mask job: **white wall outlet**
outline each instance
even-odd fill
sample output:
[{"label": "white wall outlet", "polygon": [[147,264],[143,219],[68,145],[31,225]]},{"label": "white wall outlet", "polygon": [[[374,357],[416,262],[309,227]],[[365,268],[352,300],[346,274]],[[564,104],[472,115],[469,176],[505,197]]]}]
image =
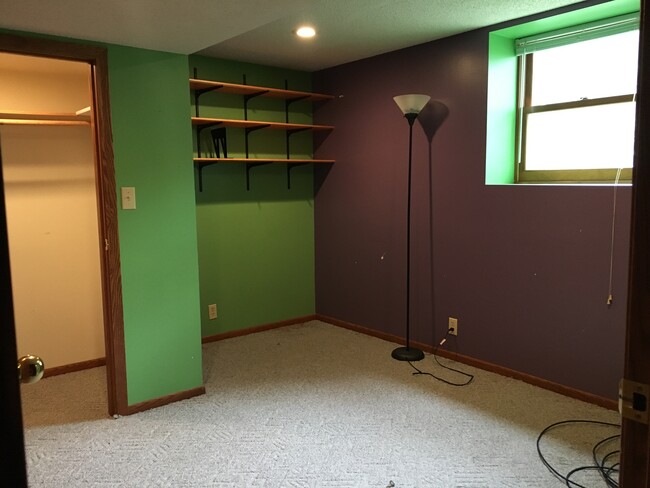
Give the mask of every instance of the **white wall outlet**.
[{"label": "white wall outlet", "polygon": [[457,336],[458,334],[458,320],[457,318],[449,317],[448,320],[448,333],[451,335]]},{"label": "white wall outlet", "polygon": [[216,319],[217,317],[217,305],[215,304],[210,304],[208,307],[209,319],[212,320]]}]

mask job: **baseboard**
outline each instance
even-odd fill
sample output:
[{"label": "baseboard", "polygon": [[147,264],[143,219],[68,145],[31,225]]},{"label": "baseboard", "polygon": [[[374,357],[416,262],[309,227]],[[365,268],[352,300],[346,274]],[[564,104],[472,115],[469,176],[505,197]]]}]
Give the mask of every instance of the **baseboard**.
[{"label": "baseboard", "polygon": [[[603,397],[524,373],[508,368],[443,349],[439,349],[435,352],[438,356],[443,357],[487,371],[522,381],[526,383],[576,399],[612,410],[617,411],[619,406],[616,400]],[[317,314],[316,319],[330,324],[399,344],[405,344],[403,338],[323,315]],[[433,353],[434,347],[423,343],[412,341],[413,346],[429,353]]]},{"label": "baseboard", "polygon": [[55,376],[84,370],[98,367],[105,366],[106,362],[106,358],[98,358],[96,359],[73,363],[65,365],[49,368],[46,367],[44,373],[43,378],[47,378]]},{"label": "baseboard", "polygon": [[611,410],[618,411],[618,402],[615,400],[599,396],[528,374],[481,360],[450,351],[438,349],[436,352],[437,355],[504,376],[523,381],[523,382],[579,400],[606,408]]},{"label": "baseboard", "polygon": [[270,323],[248,328],[230,331],[213,335],[202,337],[202,343],[208,343],[218,341],[235,337],[247,335],[264,331],[311,321],[316,319],[316,315],[305,315],[307,316],[298,317],[281,321]]},{"label": "baseboard", "polygon": [[[244,329],[226,332],[204,337],[202,339],[202,344],[255,333],[286,326],[303,323],[315,319],[316,315],[309,315],[295,318]],[[128,406],[126,412],[120,413],[123,415],[130,415],[186,399],[205,394],[205,387],[201,386],[196,388],[149,400],[143,402]]]},{"label": "baseboard", "polygon": [[124,415],[130,415],[169,404],[205,394],[206,391],[204,386],[199,387],[187,390],[161,397],[134,404],[127,407],[127,411],[122,414]]}]

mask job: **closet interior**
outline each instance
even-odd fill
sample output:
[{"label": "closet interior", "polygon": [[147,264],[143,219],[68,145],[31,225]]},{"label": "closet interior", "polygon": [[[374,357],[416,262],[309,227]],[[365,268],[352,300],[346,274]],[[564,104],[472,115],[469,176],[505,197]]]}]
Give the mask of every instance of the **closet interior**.
[{"label": "closet interior", "polygon": [[30,354],[41,356],[45,364],[46,374],[89,361],[102,361],[105,356],[97,192],[96,186],[91,74],[91,66],[87,63],[4,53],[0,53],[0,137],[6,199],[12,283],[18,350],[19,356]]}]

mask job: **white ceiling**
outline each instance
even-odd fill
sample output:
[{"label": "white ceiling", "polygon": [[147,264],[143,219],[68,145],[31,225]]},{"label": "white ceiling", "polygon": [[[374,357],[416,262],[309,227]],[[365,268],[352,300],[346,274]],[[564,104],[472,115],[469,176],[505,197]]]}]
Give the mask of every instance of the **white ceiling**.
[{"label": "white ceiling", "polygon": [[[200,53],[205,55],[311,71],[341,64],[359,59],[563,6],[580,2],[576,0],[49,0],[0,0],[0,28],[36,32],[185,54]],[[303,21],[317,28],[318,36],[310,40],[300,40],[291,33]]]}]

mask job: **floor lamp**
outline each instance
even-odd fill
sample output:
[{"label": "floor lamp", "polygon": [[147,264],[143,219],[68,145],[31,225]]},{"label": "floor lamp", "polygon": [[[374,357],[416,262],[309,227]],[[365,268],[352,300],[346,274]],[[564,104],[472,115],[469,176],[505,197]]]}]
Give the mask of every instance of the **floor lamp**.
[{"label": "floor lamp", "polygon": [[410,347],[410,240],[411,228],[410,224],[411,204],[411,177],[412,155],[412,129],[414,122],[421,111],[431,98],[427,95],[415,94],[407,94],[394,97],[395,102],[403,113],[409,125],[408,179],[407,214],[406,264],[406,343],[405,347],[398,347],[392,351],[392,357],[397,360],[404,361],[418,361],[424,359],[424,353],[419,349]]}]

